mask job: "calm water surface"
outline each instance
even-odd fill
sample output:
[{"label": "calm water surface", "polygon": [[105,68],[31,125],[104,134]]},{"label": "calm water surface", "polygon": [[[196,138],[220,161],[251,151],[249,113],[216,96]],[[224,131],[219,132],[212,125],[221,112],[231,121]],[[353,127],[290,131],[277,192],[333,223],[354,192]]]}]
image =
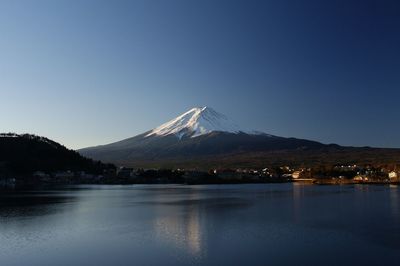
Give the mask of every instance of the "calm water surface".
[{"label": "calm water surface", "polygon": [[267,184],[263,185],[221,185],[199,186],[161,185],[109,186],[76,186],[61,189],[11,192],[0,192],[0,265],[160,265],[400,265],[400,188],[396,186],[317,186],[290,184]]}]

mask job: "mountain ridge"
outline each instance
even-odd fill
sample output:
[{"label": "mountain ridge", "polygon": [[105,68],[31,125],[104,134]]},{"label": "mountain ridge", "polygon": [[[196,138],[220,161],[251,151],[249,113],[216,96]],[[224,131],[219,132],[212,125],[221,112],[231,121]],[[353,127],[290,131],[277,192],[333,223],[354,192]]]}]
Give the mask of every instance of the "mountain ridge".
[{"label": "mountain ridge", "polygon": [[[257,165],[282,162],[289,163],[288,158],[293,158],[292,163],[300,163],[308,160],[312,163],[334,161],[330,159],[341,161],[360,161],[364,158],[372,158],[375,152],[387,160],[390,158],[385,155],[395,153],[400,150],[390,149],[346,147],[335,144],[325,144],[315,141],[303,139],[280,137],[261,132],[250,131],[236,125],[228,118],[209,107],[195,107],[158,127],[135,136],[109,144],[86,148],[79,150],[81,154],[90,158],[123,165],[142,166],[183,166],[187,164],[201,167],[204,161],[208,165],[231,165],[230,160],[238,165]],[[351,155],[356,153],[359,159]]]}]

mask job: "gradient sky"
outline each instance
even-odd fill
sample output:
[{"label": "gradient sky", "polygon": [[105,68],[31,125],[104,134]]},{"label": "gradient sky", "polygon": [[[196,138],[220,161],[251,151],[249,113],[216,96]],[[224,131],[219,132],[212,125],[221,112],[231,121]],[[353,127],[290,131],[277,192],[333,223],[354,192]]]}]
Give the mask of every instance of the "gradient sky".
[{"label": "gradient sky", "polygon": [[33,133],[46,136],[74,149],[112,142],[149,130],[195,106],[210,106],[230,117],[242,126],[282,136],[291,136],[344,145],[391,147],[400,147],[400,1],[356,1],[345,0],[327,1],[235,1],[145,0],[141,1],[59,0],[40,1],[0,0],[0,132]]}]

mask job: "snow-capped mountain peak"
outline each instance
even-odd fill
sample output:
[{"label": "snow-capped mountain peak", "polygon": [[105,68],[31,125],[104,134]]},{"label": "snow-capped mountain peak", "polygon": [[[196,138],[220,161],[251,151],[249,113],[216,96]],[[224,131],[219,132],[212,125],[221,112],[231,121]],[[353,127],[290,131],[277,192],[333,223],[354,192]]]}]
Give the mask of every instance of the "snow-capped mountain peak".
[{"label": "snow-capped mountain peak", "polygon": [[151,136],[165,136],[173,134],[180,138],[184,136],[189,136],[192,138],[217,131],[233,133],[237,134],[241,132],[252,134],[260,134],[260,132],[256,133],[253,131],[250,133],[246,130],[242,129],[224,115],[219,113],[210,107],[196,107],[171,120],[152,130],[146,137]]}]

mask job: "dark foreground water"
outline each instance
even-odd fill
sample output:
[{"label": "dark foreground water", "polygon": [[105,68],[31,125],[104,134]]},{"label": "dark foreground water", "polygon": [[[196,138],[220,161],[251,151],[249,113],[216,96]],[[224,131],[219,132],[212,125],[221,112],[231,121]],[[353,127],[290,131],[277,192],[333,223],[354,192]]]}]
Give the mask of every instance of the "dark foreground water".
[{"label": "dark foreground water", "polygon": [[79,186],[53,190],[10,192],[0,192],[0,265],[113,265],[311,265],[400,265],[400,188],[395,186],[319,186],[283,184],[266,184],[262,185],[234,185],[188,186],[166,185],[110,186]]}]

